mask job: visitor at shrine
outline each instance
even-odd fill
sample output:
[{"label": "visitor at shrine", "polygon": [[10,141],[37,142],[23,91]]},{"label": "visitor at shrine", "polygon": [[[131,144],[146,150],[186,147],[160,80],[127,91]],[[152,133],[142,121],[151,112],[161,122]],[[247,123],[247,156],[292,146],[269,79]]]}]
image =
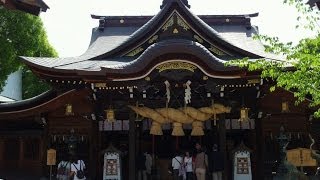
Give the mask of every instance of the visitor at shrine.
[{"label": "visitor at shrine", "polygon": [[222,180],[222,173],[224,169],[224,164],[223,153],[219,152],[218,149],[218,145],[216,144],[214,144],[212,150],[209,154],[209,170],[211,174],[212,172],[212,179],[215,180]]},{"label": "visitor at shrine", "polygon": [[186,172],[186,180],[193,180],[194,173],[193,172],[193,157],[191,156],[190,155],[189,151],[186,151],[185,154],[184,160],[184,164]]},{"label": "visitor at shrine", "polygon": [[208,157],[204,151],[202,147],[199,143],[196,143],[195,148],[196,146],[196,151],[197,153],[195,159],[195,167],[194,165],[195,172],[197,179],[198,180],[206,180],[206,170],[208,166]]},{"label": "visitor at shrine", "polygon": [[153,161],[152,163],[152,157],[149,152],[145,152],[144,154],[146,159],[145,163],[146,169],[147,178],[148,180],[151,179],[152,165]]},{"label": "visitor at shrine", "polygon": [[141,152],[139,153],[138,154],[136,164],[137,169],[138,173],[138,180],[147,180],[146,164],[146,156]]},{"label": "visitor at shrine", "polygon": [[71,178],[69,179],[74,180],[86,180],[85,173],[84,173],[85,171],[85,167],[86,169],[84,161],[79,159],[74,156],[72,156],[71,159],[71,172],[70,174]]},{"label": "visitor at shrine", "polygon": [[182,180],[182,176],[179,176],[179,171],[181,167],[183,164],[183,159],[180,154],[181,153],[176,153],[175,157],[173,158],[172,159],[173,175],[173,180]]},{"label": "visitor at shrine", "polygon": [[57,167],[57,177],[56,175],[57,180],[69,180],[70,170],[71,166],[69,165],[71,165],[69,161],[68,162],[67,158],[65,154],[63,156],[62,154],[62,159],[59,163]]}]

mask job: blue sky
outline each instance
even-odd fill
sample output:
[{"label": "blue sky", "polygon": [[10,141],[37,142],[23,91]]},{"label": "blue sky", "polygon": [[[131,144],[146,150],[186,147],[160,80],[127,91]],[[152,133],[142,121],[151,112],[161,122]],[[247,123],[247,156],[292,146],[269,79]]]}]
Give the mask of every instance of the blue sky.
[{"label": "blue sky", "polygon": [[[162,0],[86,0],[46,0],[45,2],[49,5],[50,9],[46,12],[41,14],[50,42],[58,52],[60,57],[76,56],[80,55],[87,49],[91,34],[91,29],[98,25],[98,21],[91,19],[90,14],[103,15],[154,15],[159,11]],[[196,14],[200,15],[225,14],[245,14],[259,12],[259,16],[252,19],[252,24],[259,26],[260,34],[265,34],[271,36],[277,36],[283,41],[291,41],[296,42],[300,39],[311,35],[311,33],[303,29],[295,30],[297,14],[295,8],[283,5],[282,0],[224,0],[188,0],[192,11]]]}]

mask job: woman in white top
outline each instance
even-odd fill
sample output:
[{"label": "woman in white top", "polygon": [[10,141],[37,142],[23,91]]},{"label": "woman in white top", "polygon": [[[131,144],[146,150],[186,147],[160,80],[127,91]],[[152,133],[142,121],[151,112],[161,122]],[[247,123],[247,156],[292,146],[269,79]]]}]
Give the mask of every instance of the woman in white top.
[{"label": "woman in white top", "polygon": [[71,164],[71,172],[73,175],[73,180],[86,180],[86,179],[85,175],[83,178],[78,178],[77,173],[80,171],[78,170],[82,170],[84,172],[85,167],[86,168],[83,160],[78,160],[72,163]]},{"label": "woman in white top", "polygon": [[179,177],[179,170],[181,165],[183,165],[183,160],[181,156],[177,153],[175,157],[172,159],[173,175],[173,180],[177,180],[181,179]]},{"label": "woman in white top", "polygon": [[185,154],[184,160],[184,164],[186,169],[186,180],[192,180],[193,178],[193,159],[191,155],[190,157],[190,153],[187,151]]}]

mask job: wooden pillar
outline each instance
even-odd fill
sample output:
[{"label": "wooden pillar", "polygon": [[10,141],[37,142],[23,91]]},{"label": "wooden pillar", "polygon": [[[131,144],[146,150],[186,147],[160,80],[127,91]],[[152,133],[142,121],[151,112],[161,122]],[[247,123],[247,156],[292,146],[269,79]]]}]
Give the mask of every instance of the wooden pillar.
[{"label": "wooden pillar", "polygon": [[136,138],[135,131],[135,121],[134,114],[131,110],[130,112],[129,123],[129,168],[129,174],[130,180],[135,180],[136,178],[136,170],[135,165],[136,165],[135,161],[136,157],[135,148],[135,136]]},{"label": "wooden pillar", "polygon": [[4,142],[4,138],[0,137],[0,169],[3,169],[4,165],[5,165],[4,160],[4,147],[5,149]]},{"label": "wooden pillar", "polygon": [[224,171],[223,176],[225,180],[228,179],[228,167],[227,158],[226,141],[226,136],[225,119],[225,114],[221,114],[218,122],[219,124],[219,136],[220,152],[222,152],[224,157]]},{"label": "wooden pillar", "polygon": [[[103,166],[104,162],[102,161],[104,161],[103,157],[104,159],[104,154],[100,154],[100,153],[103,149],[102,144],[103,140],[102,142],[103,135],[102,134],[103,131],[99,131],[99,129],[96,131],[98,131],[97,138],[98,139],[97,146],[98,157],[97,162],[98,166],[96,171],[97,171],[98,174],[96,174],[97,179],[101,179],[103,170]],[[97,123],[99,123],[98,121]],[[98,125],[99,127],[99,124]]]},{"label": "wooden pillar", "polygon": [[42,141],[43,142],[42,145],[42,152],[41,156],[42,162],[42,176],[45,177],[48,175],[48,169],[46,164],[47,158],[47,151],[49,144],[50,139],[49,134],[49,130],[50,122],[51,121],[47,120],[47,125],[44,126]]},{"label": "wooden pillar", "polygon": [[179,138],[180,137],[176,136],[176,152],[178,152],[179,148]]},{"label": "wooden pillar", "polygon": [[23,138],[21,137],[19,137],[19,154],[18,163],[18,167],[19,169],[23,169],[23,163],[24,158],[23,154],[24,156],[23,147]]},{"label": "wooden pillar", "polygon": [[97,158],[100,158],[98,148],[98,134],[99,132],[98,121],[96,121],[92,120],[91,125],[91,131],[89,136],[90,140],[90,145],[89,154],[90,152],[89,159],[90,163],[89,161],[90,166],[89,169],[89,173],[90,179],[96,179],[97,177],[97,171],[98,167],[96,166],[100,165],[98,162]]},{"label": "wooden pillar", "polygon": [[260,118],[256,118],[255,123],[256,141],[256,148],[257,152],[255,153],[256,155],[257,168],[257,172],[256,179],[263,179],[264,177],[263,167],[264,165],[264,155],[263,151],[264,147],[264,141],[262,125],[262,119]]}]

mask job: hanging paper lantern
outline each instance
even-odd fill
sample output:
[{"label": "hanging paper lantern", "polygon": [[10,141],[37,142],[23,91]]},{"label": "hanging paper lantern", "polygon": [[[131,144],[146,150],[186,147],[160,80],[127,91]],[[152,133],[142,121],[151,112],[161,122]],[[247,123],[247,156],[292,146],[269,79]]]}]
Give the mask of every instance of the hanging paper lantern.
[{"label": "hanging paper lantern", "polygon": [[289,105],[288,101],[284,101],[283,103],[282,101],[282,112],[284,113],[289,112]]},{"label": "hanging paper lantern", "polygon": [[65,111],[65,115],[67,116],[75,114],[73,113],[73,109],[72,104],[66,104]]},{"label": "hanging paper lantern", "polygon": [[152,120],[152,124],[150,130],[150,134],[155,135],[163,135],[163,133],[162,128],[160,123],[153,121]]},{"label": "hanging paper lantern", "polygon": [[240,117],[239,121],[248,121],[249,119],[249,108],[246,108],[244,107],[240,109]]},{"label": "hanging paper lantern", "polygon": [[111,108],[107,110],[105,110],[106,115],[106,119],[110,122],[114,122],[115,120],[115,114],[113,109]]},{"label": "hanging paper lantern", "polygon": [[203,124],[202,122],[198,121],[194,121],[192,124],[192,129],[191,136],[202,136],[204,135]]},{"label": "hanging paper lantern", "polygon": [[184,124],[175,122],[174,121],[173,126],[172,136],[184,136],[185,134],[183,130],[183,125]]}]

